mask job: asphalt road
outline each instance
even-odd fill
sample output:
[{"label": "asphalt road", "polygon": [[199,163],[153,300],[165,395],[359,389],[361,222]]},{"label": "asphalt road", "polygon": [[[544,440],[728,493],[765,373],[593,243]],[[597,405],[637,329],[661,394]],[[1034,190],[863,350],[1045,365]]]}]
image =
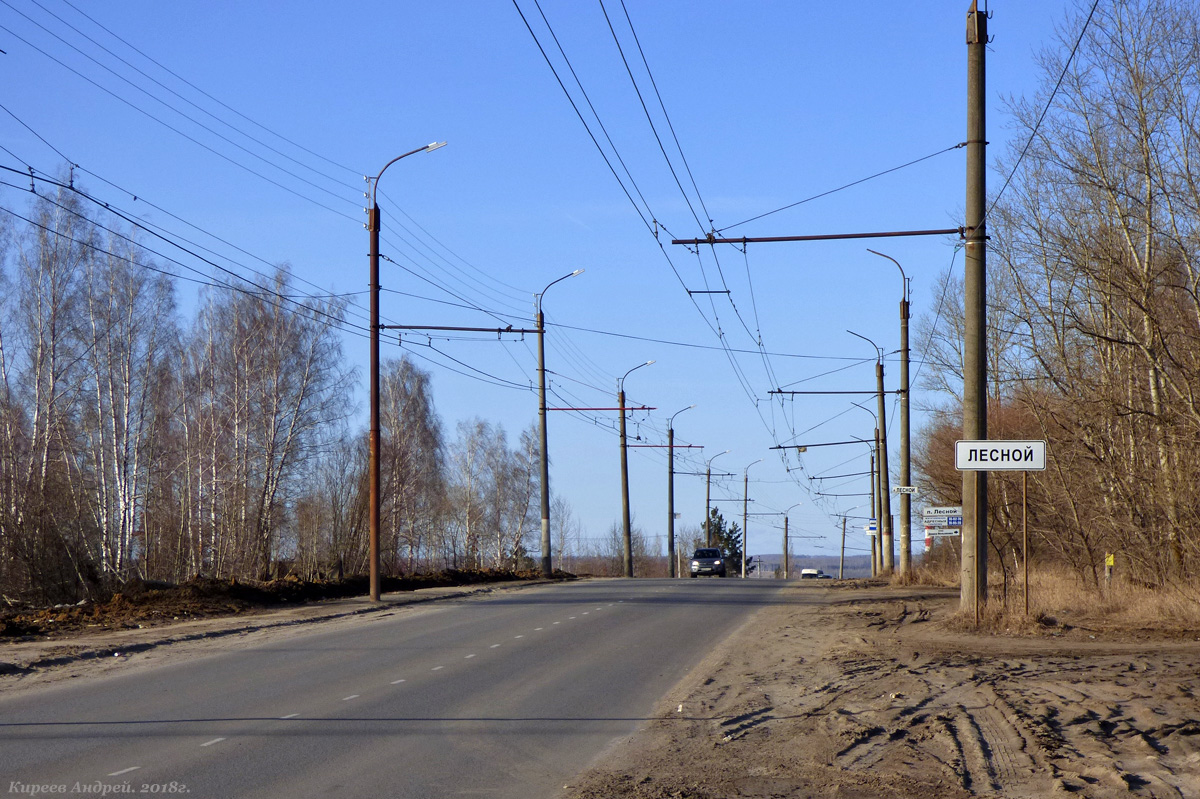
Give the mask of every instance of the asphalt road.
[{"label": "asphalt road", "polygon": [[394,610],[252,647],[233,645],[218,654],[99,678],[78,680],[0,699],[0,791],[11,795],[147,795],[207,797],[551,797],[615,741],[644,724],[657,701],[711,649],[765,604],[780,600],[776,580],[703,579],[699,580],[608,580],[552,585],[476,599],[448,601],[420,609]]}]

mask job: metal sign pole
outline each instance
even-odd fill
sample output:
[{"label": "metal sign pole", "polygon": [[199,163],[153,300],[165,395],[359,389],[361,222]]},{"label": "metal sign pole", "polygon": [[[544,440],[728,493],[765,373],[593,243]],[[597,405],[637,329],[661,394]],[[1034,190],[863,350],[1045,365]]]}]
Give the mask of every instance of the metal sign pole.
[{"label": "metal sign pole", "polygon": [[1029,549],[1027,507],[1028,471],[1022,472],[1023,480],[1023,499],[1022,503],[1023,519],[1023,541],[1024,563],[1024,612],[1027,617],[1029,614]]}]

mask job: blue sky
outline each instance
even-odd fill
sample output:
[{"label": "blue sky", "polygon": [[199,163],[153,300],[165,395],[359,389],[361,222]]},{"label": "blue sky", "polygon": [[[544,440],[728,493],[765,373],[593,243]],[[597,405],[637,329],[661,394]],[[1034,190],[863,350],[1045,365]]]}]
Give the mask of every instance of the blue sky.
[{"label": "blue sky", "polygon": [[[652,358],[625,383],[631,403],[658,409],[630,415],[629,430],[645,444],[665,443],[666,417],[695,403],[676,419],[677,441],[706,447],[677,454],[678,471],[703,471],[703,460],[721,452],[713,493],[727,517],[740,517],[742,476],[749,464],[752,513],[791,511],[794,552],[836,555],[842,514],[868,499],[814,494],[867,492],[866,478],[815,482],[812,476],[867,471],[866,448],[829,447],[784,457],[775,445],[869,437],[874,424],[843,395],[808,396],[780,402],[768,390],[865,390],[874,388],[874,352],[846,329],[868,336],[890,353],[898,348],[899,272],[867,246],[897,258],[911,279],[913,317],[929,314],[939,272],[963,266],[950,238],[923,238],[727,247],[695,253],[669,242],[715,229],[749,237],[958,227],[963,205],[965,132],[967,3],[681,2],[533,0],[435,3],[124,2],[100,5],[61,0],[0,0],[0,63],[5,69],[0,164],[55,174],[69,158],[83,187],[124,210],[211,248],[242,275],[285,261],[311,292],[366,292],[365,181],[396,155],[436,140],[450,145],[391,166],[379,185],[383,222],[383,317],[391,324],[532,327],[533,293],[576,268],[587,270],[546,294],[547,360],[555,406],[611,406],[619,375]],[[384,358],[409,352],[434,375],[435,400],[450,438],[457,422],[477,416],[504,425],[512,440],[537,418],[535,342],[486,337],[385,342]],[[620,518],[619,454],[614,413],[550,414],[551,486],[569,500],[587,536],[600,537]],[[1067,2],[993,2],[988,67],[988,135],[992,160],[1011,143],[1003,97],[1033,96],[1041,79],[1033,61],[1072,7]],[[631,503],[638,525],[660,542],[666,528],[666,453],[660,449],[631,449]],[[676,477],[677,524],[698,525],[704,513],[703,478]],[[779,552],[781,515],[751,517],[749,552]],[[367,341],[353,328],[345,336],[346,355],[363,368],[358,400],[365,409]],[[921,163],[744,224],[740,222],[927,156]],[[519,8],[589,123],[585,129],[518,12]],[[0,205],[22,211],[28,195],[3,188]],[[898,418],[888,402],[892,452],[898,451]],[[888,389],[898,385],[897,355],[886,361]],[[359,293],[353,324],[365,324],[366,295]],[[604,10],[642,93],[636,94]],[[184,309],[194,301],[194,288],[179,286]],[[864,547],[861,529],[847,546]],[[916,393],[913,405],[939,400]]]}]

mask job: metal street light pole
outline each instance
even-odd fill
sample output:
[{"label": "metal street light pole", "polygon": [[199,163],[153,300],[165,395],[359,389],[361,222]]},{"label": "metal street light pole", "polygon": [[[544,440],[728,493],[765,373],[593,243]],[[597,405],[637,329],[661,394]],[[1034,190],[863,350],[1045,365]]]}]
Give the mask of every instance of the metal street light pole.
[{"label": "metal street light pole", "polygon": [[875,350],[877,355],[876,370],[878,407],[878,416],[879,446],[878,450],[880,479],[881,483],[879,487],[881,504],[878,523],[881,536],[883,570],[885,574],[890,574],[894,568],[894,544],[891,518],[890,499],[890,486],[888,477],[889,467],[887,449],[886,414],[884,404],[884,383],[883,350],[870,339],[847,329],[847,332],[870,343]]},{"label": "metal street light pole", "polygon": [[620,416],[620,431],[622,492],[624,577],[634,577],[631,532],[631,525],[629,501],[626,424],[625,415],[625,395],[623,384],[628,375],[637,369],[653,364],[655,360],[651,360],[633,367],[617,380],[618,390],[618,400]]},{"label": "metal street light pole", "polygon": [[685,411],[694,408],[694,403],[669,416],[668,429],[668,543],[669,577],[676,578],[677,574],[675,547],[674,522],[675,516],[674,509],[673,472],[673,461],[674,439],[673,421],[676,416]]},{"label": "metal street light pole", "polygon": [[706,547],[712,547],[710,520],[711,510],[711,462],[721,455],[731,452],[726,450],[713,456],[706,461],[706,509],[704,521],[704,526]]},{"label": "metal street light pole", "polygon": [[747,526],[748,522],[748,469],[752,466],[762,461],[762,459],[758,459],[745,467],[744,472],[744,489],[743,512],[742,539],[741,576],[744,580],[747,575],[746,567],[747,563],[746,549],[748,544]]},{"label": "metal street light pole", "polygon": [[[909,303],[909,285],[902,266],[896,259],[868,248],[869,252],[892,261],[899,269],[902,277],[902,297],[900,303],[900,353],[901,357],[899,390],[901,399],[900,480],[901,486],[910,486],[911,473],[910,466],[909,344],[908,339]],[[911,573],[912,544],[911,539],[911,496],[907,493],[900,495],[900,573],[903,578]]]},{"label": "metal street light pole", "polygon": [[397,161],[420,152],[428,152],[444,146],[446,142],[434,142],[394,158],[386,164],[374,178],[369,178],[369,193],[368,226],[370,245],[369,257],[370,329],[370,388],[369,455],[368,459],[369,491],[369,588],[371,601],[380,601],[379,575],[380,563],[379,530],[380,512],[380,460],[379,455],[381,435],[379,413],[380,399],[379,326],[379,254],[380,212],[376,197],[378,182],[387,168]]},{"label": "metal street light pole", "polygon": [[538,333],[539,420],[540,453],[541,533],[541,566],[542,576],[548,578],[552,576],[552,547],[550,529],[550,504],[547,433],[547,412],[544,343],[545,332],[542,299],[550,287],[563,280],[581,274],[585,269],[577,269],[571,273],[554,280],[535,296],[536,316],[536,325]]}]

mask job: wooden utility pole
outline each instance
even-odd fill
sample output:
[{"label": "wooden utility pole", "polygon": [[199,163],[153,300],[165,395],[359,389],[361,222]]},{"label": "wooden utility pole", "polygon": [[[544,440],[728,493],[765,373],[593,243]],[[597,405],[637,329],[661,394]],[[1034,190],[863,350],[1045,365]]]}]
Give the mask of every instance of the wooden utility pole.
[{"label": "wooden utility pole", "polygon": [[[966,41],[968,48],[965,228],[963,440],[983,441],[987,439],[986,354],[986,171],[985,62],[988,39],[986,12],[979,12],[977,0],[973,0],[967,16]],[[982,471],[963,471],[962,486],[963,512],[960,609],[978,617],[987,600],[987,473]]]}]

